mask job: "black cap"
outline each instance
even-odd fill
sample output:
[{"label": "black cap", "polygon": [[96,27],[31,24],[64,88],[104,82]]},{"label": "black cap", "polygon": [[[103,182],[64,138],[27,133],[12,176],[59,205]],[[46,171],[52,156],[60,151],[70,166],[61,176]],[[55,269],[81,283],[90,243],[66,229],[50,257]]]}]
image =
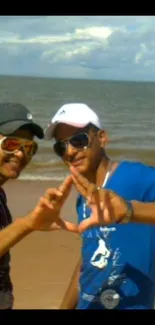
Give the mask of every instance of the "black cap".
[{"label": "black cap", "polygon": [[5,103],[0,103],[0,133],[4,135],[8,135],[13,133],[18,129],[24,126],[26,127],[26,126],[32,131],[34,135],[41,139],[45,138],[44,137],[44,134],[43,130],[38,124],[34,123],[32,115],[28,109],[26,107],[19,103],[9,103],[3,102]]}]

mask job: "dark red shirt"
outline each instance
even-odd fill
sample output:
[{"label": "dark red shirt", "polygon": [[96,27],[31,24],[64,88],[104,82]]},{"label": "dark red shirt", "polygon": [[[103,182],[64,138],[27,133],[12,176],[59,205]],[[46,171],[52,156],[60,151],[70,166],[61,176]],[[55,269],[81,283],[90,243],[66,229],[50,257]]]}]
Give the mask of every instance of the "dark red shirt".
[{"label": "dark red shirt", "polygon": [[[13,300],[13,293],[12,295],[13,288],[10,277],[10,253],[8,252],[0,258],[0,309],[7,309],[12,308]],[[0,230],[4,228],[9,225],[12,221],[12,218],[9,210],[7,206],[7,202],[6,197],[4,190],[0,187]]]}]

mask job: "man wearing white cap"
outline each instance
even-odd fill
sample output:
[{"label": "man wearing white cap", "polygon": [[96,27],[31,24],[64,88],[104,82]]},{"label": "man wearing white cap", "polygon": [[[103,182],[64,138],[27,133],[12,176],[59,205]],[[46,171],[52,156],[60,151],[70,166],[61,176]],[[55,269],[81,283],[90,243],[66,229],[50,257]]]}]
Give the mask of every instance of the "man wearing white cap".
[{"label": "man wearing white cap", "polygon": [[[121,218],[114,220],[113,225],[100,226],[102,217],[98,210],[98,219],[95,227],[89,229],[85,226],[82,231],[82,266],[79,262],[71,281],[71,283],[60,309],[72,309],[76,306],[77,309],[153,309],[154,305],[155,287],[155,227],[147,224],[128,223],[133,215],[132,201],[140,201],[148,204],[155,201],[155,169],[138,162],[124,161],[119,162],[111,161],[106,154],[105,147],[107,143],[107,136],[99,118],[93,110],[84,104],[78,104],[70,103],[62,106],[57,112],[48,126],[45,133],[45,139],[55,139],[54,149],[57,155],[61,157],[72,173],[72,178],[80,194],[77,200],[78,223],[81,224],[87,221],[91,214],[91,210],[86,199],[93,194],[97,196],[101,187],[108,193],[113,195],[109,209],[111,209],[111,215],[116,215],[114,208],[123,208]],[[80,269],[79,288],[78,293],[77,278],[78,274]]]}]

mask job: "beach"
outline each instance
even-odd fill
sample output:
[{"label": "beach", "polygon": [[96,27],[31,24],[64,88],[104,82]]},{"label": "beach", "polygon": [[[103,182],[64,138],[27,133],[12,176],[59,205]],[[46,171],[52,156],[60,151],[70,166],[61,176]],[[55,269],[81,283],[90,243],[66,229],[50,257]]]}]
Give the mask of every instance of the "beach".
[{"label": "beach", "polygon": [[[94,80],[59,79],[28,77],[0,76],[0,97],[2,102],[18,102],[28,107],[32,114],[35,121],[45,128],[58,109],[64,104],[74,102],[87,104],[94,109],[100,118],[102,127],[108,134],[107,154],[112,161],[133,160],[155,166],[155,152],[154,148],[155,130],[154,124],[155,118],[154,104],[155,100],[155,82],[134,82]],[[63,231],[49,232],[36,232],[28,236],[11,249],[12,259],[11,263],[12,267],[11,273],[14,286],[15,300],[14,309],[46,309],[59,308],[63,296],[67,287],[72,272],[79,257],[81,242],[79,236]],[[32,210],[45,189],[49,187],[57,187],[66,176],[68,172],[67,168],[61,159],[55,155],[52,141],[37,140],[39,147],[38,151],[31,162],[23,171],[18,180],[9,182],[4,186],[8,197],[8,204],[14,218],[23,216]],[[74,188],[63,209],[63,213],[69,221],[76,221],[76,213],[75,209],[76,193]]]},{"label": "beach", "polygon": [[[14,287],[14,297],[15,295],[14,309],[58,309],[70,279],[71,275],[79,257],[81,241],[78,235],[62,231],[55,231],[51,232],[35,232],[29,235],[11,249],[11,275]],[[15,180],[9,182],[4,186],[8,199],[8,205],[12,214],[14,219],[25,215],[32,210],[37,202],[39,197],[43,194],[45,189],[51,187],[56,187],[61,183],[54,181],[23,181]],[[77,192],[73,189],[64,206],[62,212],[63,216],[68,220],[76,222],[76,217],[75,204]]]}]

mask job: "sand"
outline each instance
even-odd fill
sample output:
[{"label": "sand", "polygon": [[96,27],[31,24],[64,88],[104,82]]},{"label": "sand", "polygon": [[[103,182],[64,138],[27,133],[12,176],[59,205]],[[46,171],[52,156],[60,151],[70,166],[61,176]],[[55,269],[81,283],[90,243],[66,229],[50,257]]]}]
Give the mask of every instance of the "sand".
[{"label": "sand", "polygon": [[[67,231],[56,231],[52,232],[35,232],[29,235],[11,249],[11,275],[14,287],[14,294],[15,298],[14,309],[58,309],[70,279],[70,277],[80,255],[80,249],[81,241],[78,235],[66,232]],[[56,182],[32,181],[23,181],[15,180],[7,183],[4,187],[7,194],[9,207],[14,219],[25,215],[32,209],[46,188],[51,187],[56,187],[60,184]],[[63,214],[67,220],[74,221],[76,222],[76,214],[75,205],[77,192],[73,189],[63,208]]]}]

